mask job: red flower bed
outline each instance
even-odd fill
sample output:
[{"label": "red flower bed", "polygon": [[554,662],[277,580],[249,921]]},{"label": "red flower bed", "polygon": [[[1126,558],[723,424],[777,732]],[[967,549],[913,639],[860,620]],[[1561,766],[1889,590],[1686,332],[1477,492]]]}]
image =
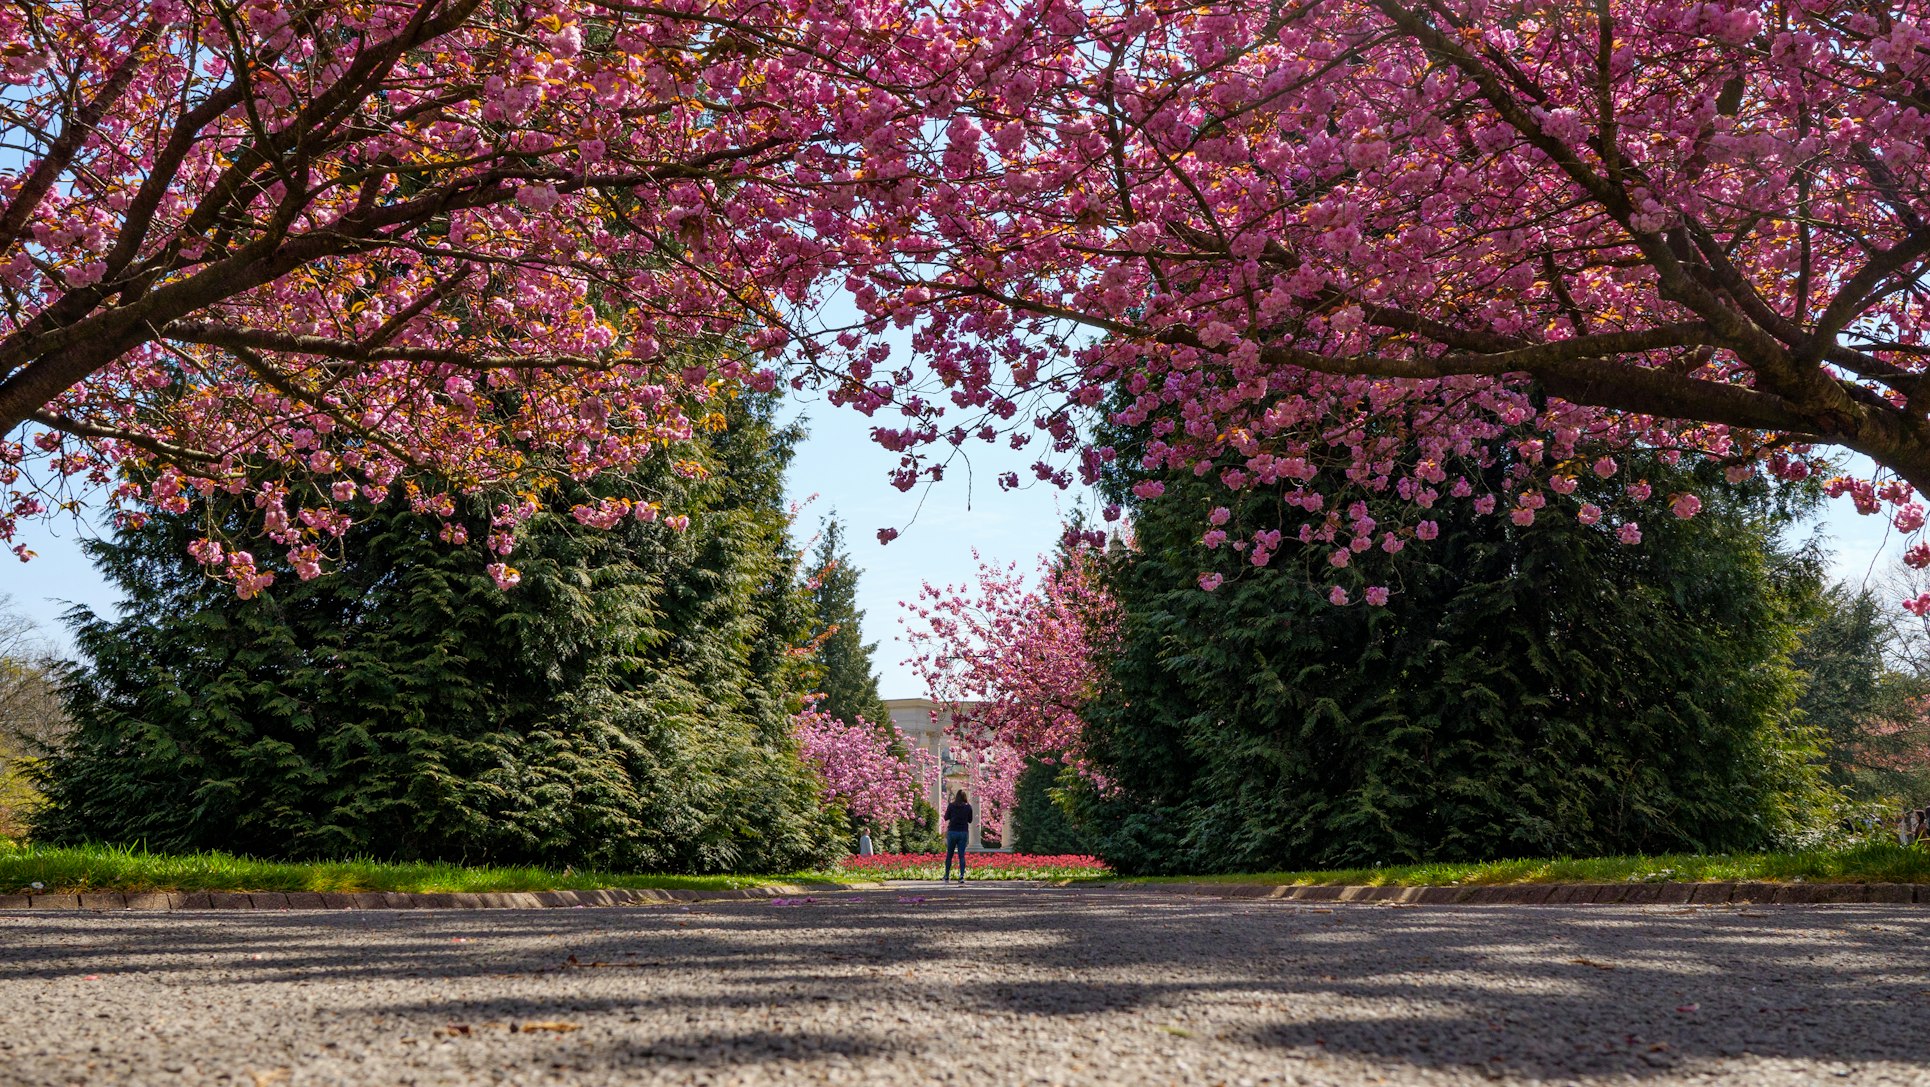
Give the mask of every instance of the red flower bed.
[{"label": "red flower bed", "polygon": [[[1097,858],[1085,855],[1042,855],[1007,853],[973,853],[968,855],[968,877],[985,879],[1053,879],[1112,875],[1112,870]],[[845,874],[880,879],[939,879],[944,874],[944,855],[940,853],[849,855],[840,862],[840,871]]]}]

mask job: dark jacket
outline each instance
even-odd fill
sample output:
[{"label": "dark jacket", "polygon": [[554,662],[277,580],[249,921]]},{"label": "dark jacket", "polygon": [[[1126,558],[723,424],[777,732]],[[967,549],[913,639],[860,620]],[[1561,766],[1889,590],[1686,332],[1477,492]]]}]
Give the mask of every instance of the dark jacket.
[{"label": "dark jacket", "polygon": [[973,806],[969,803],[951,802],[944,813],[948,832],[964,833],[969,831],[970,824],[974,821],[975,814]]}]

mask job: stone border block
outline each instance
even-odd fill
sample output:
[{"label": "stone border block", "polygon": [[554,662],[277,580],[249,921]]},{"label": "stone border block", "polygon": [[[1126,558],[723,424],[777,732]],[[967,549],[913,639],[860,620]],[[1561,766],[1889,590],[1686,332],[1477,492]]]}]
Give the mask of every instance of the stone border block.
[{"label": "stone border block", "polygon": [[1622,900],[1624,904],[1652,904],[1660,901],[1662,885],[1657,883],[1632,883],[1626,885]]},{"label": "stone border block", "polygon": [[30,896],[23,894],[0,895],[0,910],[22,910],[31,908]]},{"label": "stone border block", "polygon": [[78,896],[81,909],[94,911],[123,910],[127,908],[126,896],[118,893],[83,893]]},{"label": "stone border block", "polygon": [[1738,882],[1733,885],[1733,889],[1730,901],[1736,903],[1766,904],[1774,901],[1778,885],[1764,882]]},{"label": "stone border block", "polygon": [[177,908],[177,900],[183,896],[154,892],[130,893],[125,896],[127,909],[146,911],[170,911]]},{"label": "stone border block", "polygon": [[285,910],[289,908],[289,898],[286,893],[276,892],[267,893],[252,893],[250,897],[255,910]]},{"label": "stone border block", "polygon": [[35,894],[30,896],[30,909],[76,910],[80,908],[79,894],[59,894],[49,895]]},{"label": "stone border block", "polygon": [[1868,901],[1872,903],[1896,904],[1912,902],[1914,898],[1912,885],[1892,883],[1876,883],[1867,885],[1869,894]]},{"label": "stone border block", "polygon": [[1677,882],[1659,884],[1659,894],[1656,902],[1664,904],[1685,904],[1691,901],[1691,897],[1696,884]]},{"label": "stone border block", "polygon": [[1730,882],[1691,884],[1692,889],[1689,901],[1695,904],[1725,904],[1731,901],[1735,891],[1735,884]]},{"label": "stone border block", "polygon": [[1555,887],[1551,884],[1523,884],[1512,888],[1515,894],[1506,900],[1513,904],[1537,905],[1549,903]]},{"label": "stone border block", "polygon": [[325,908],[322,894],[313,892],[289,892],[286,896],[288,909],[316,910]]},{"label": "stone border block", "polygon": [[254,905],[250,895],[243,893],[220,892],[210,894],[209,908],[216,909],[235,909],[246,910],[253,909]]}]

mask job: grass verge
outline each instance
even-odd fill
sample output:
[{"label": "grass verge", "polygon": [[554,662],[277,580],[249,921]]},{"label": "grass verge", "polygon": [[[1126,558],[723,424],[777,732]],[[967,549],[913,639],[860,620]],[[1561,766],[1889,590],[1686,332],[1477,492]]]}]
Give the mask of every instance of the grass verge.
[{"label": "grass verge", "polygon": [[1597,858],[1568,858],[1467,863],[1441,863],[1349,869],[1194,876],[1138,877],[1123,882],[1213,882],[1281,885],[1318,884],[1424,886],[1547,883],[1689,882],[1930,883],[1930,850],[1877,842],[1837,850],[1703,855],[1683,854]]},{"label": "grass verge", "polygon": [[221,853],[159,854],[112,846],[57,847],[9,846],[0,841],[0,894],[37,893],[236,892],[493,892],[654,888],[712,890],[781,885],[836,885],[850,880],[827,872],[771,876],[622,874],[592,871],[566,872],[533,867],[466,866],[431,863],[388,863],[366,860],[295,863],[263,861]]}]

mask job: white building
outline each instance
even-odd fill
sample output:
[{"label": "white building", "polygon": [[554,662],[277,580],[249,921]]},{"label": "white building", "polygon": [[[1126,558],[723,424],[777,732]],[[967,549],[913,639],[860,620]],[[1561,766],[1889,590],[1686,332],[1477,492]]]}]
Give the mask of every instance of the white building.
[{"label": "white building", "polygon": [[[912,742],[931,752],[938,758],[942,772],[928,799],[942,816],[950,796],[959,789],[964,789],[975,808],[983,811],[983,805],[968,784],[964,768],[954,756],[946,730],[952,716],[940,704],[925,698],[885,699],[893,724]],[[1011,848],[1011,812],[1006,812],[997,826],[999,845],[994,851],[1009,852]],[[982,823],[976,820],[971,827],[968,849],[985,850],[980,834]]]}]

